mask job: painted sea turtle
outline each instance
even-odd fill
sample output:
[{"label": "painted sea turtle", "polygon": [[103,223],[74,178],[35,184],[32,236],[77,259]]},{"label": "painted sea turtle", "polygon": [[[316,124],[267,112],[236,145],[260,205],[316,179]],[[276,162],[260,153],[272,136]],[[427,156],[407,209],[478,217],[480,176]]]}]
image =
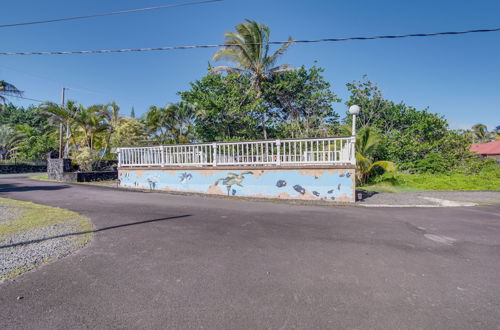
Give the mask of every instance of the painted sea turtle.
[{"label": "painted sea turtle", "polygon": [[217,185],[222,182],[222,184],[226,186],[228,195],[230,195],[231,189],[233,185],[237,185],[238,186],[243,187],[242,183],[245,177],[244,176],[249,174],[253,174],[253,172],[251,171],[247,171],[239,174],[233,172],[229,172],[225,178],[222,178],[215,181],[214,185]]}]

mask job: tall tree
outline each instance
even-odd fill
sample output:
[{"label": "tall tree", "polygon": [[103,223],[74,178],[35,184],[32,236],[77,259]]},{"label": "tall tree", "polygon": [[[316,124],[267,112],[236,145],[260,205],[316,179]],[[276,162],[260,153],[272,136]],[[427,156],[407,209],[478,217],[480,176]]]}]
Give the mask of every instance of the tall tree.
[{"label": "tall tree", "polygon": [[6,97],[9,96],[20,96],[24,93],[18,89],[13,85],[3,80],[0,80],[0,101],[2,104],[2,112],[6,111],[5,110],[6,104]]},{"label": "tall tree", "polygon": [[339,102],[340,100],[331,89],[330,83],[327,82],[322,75],[323,69],[315,66],[308,69],[303,66],[294,70],[278,75],[273,76],[264,83],[266,106],[274,109],[273,113],[273,121],[279,123],[279,127],[277,131],[280,137],[287,138],[305,138],[331,135],[336,126],[339,115],[333,109],[333,102]]},{"label": "tall tree", "polygon": [[[291,38],[274,53],[270,55],[270,27],[252,20],[246,19],[246,23],[239,24],[235,27],[236,31],[225,33],[225,46],[216,52],[213,56],[214,61],[225,60],[235,63],[237,67],[223,66],[213,67],[212,71],[239,72],[250,74],[252,83],[251,88],[256,91],[255,98],[255,107],[260,107],[262,100],[262,83],[271,76],[277,74],[287,71],[289,66],[287,64],[275,66],[278,59],[288,48],[293,42]],[[267,139],[266,116],[265,107],[261,107],[261,123],[264,139]]]},{"label": "tall tree", "polygon": [[[251,88],[249,76],[231,72],[226,75],[214,74],[209,70],[208,74],[196,81],[190,84],[190,89],[179,93],[180,96],[183,101],[196,105],[195,133],[198,140],[209,142],[229,141],[237,139],[243,139],[247,140],[263,138],[259,127],[259,115],[254,108],[253,104],[249,99],[253,98],[255,93]],[[243,100],[241,96],[248,92],[250,96]]]},{"label": "tall tree", "polygon": [[131,118],[135,118],[136,116],[135,112],[135,108],[132,106],[131,110],[130,115]]}]

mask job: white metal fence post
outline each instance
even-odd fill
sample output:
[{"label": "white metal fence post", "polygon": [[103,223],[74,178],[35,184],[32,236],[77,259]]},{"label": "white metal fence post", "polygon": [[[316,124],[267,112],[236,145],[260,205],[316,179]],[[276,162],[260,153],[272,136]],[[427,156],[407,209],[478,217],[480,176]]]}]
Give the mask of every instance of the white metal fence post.
[{"label": "white metal fence post", "polygon": [[213,165],[214,167],[217,166],[217,143],[213,143],[212,145],[213,157]]},{"label": "white metal fence post", "polygon": [[162,146],[160,148],[160,155],[161,163],[161,167],[164,167],[165,165],[165,148],[166,147]]},{"label": "white metal fence post", "polygon": [[277,156],[276,163],[278,166],[281,165],[281,143],[280,139],[278,139],[276,140],[277,152]]}]

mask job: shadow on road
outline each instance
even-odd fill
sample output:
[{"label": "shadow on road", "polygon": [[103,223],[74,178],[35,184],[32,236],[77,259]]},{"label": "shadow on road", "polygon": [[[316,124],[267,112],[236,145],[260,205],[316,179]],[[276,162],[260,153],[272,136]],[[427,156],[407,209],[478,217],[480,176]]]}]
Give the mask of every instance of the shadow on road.
[{"label": "shadow on road", "polygon": [[65,189],[71,187],[67,185],[50,185],[36,186],[24,186],[26,185],[21,186],[14,184],[0,184],[0,192],[14,192],[39,191],[51,191]]},{"label": "shadow on road", "polygon": [[171,220],[188,217],[192,216],[188,214],[184,215],[153,219],[128,223],[117,225],[105,227],[99,229],[86,231],[76,232],[58,235],[32,240],[15,243],[7,245],[1,245],[0,249],[11,248],[11,247],[22,246],[54,239],[72,236],[76,236],[91,233],[95,233],[125,227],[155,222]]}]

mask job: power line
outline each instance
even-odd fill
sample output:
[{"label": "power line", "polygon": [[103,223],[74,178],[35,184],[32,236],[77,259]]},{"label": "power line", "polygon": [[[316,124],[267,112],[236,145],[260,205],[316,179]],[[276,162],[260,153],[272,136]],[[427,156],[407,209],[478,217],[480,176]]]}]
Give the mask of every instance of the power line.
[{"label": "power line", "polygon": [[22,96],[14,95],[4,95],[7,97],[13,97],[17,98],[22,99],[33,101],[41,103],[46,102],[46,101],[39,100],[37,99],[27,98]]},{"label": "power line", "polygon": [[0,25],[0,28],[20,26],[49,23],[65,21],[84,19],[96,17],[108,16],[129,13],[146,11],[185,6],[196,5],[217,2],[224,1],[222,0],[207,0],[203,1],[197,1],[181,3],[166,5],[152,7],[148,7],[136,9],[124,10],[105,13],[95,14],[63,18],[51,19],[47,20],[35,21],[24,22],[8,24],[4,24]]},{"label": "power line", "polygon": [[[0,55],[63,55],[86,54],[120,53],[136,52],[155,51],[181,50],[190,49],[210,48],[229,47],[236,47],[236,45],[218,44],[214,44],[210,45],[201,45],[179,46],[153,47],[144,48],[122,49],[93,50],[71,51],[53,51],[31,52],[0,52]],[[294,43],[310,43],[333,42],[360,40],[360,41],[382,39],[412,38],[415,37],[430,37],[448,35],[458,35],[476,33],[495,32],[500,30],[500,28],[494,28],[492,29],[487,29],[471,30],[448,32],[426,33],[395,35],[386,35],[362,37],[336,38],[330,38],[306,40],[290,40]],[[291,41],[273,41],[266,44],[273,45],[278,45],[287,43]],[[243,45],[257,45],[261,43],[246,43]]]},{"label": "power line", "polygon": [[[29,76],[33,77],[37,79],[44,80],[52,83],[56,85],[63,86],[63,85],[67,86],[67,84],[66,83],[62,83],[58,81],[41,76],[17,69],[0,65],[0,69],[10,70],[16,72]],[[86,89],[71,87],[71,86],[66,88],[74,91],[78,91],[86,93],[95,94],[107,97],[109,97],[109,96],[103,93],[98,92]]]}]

